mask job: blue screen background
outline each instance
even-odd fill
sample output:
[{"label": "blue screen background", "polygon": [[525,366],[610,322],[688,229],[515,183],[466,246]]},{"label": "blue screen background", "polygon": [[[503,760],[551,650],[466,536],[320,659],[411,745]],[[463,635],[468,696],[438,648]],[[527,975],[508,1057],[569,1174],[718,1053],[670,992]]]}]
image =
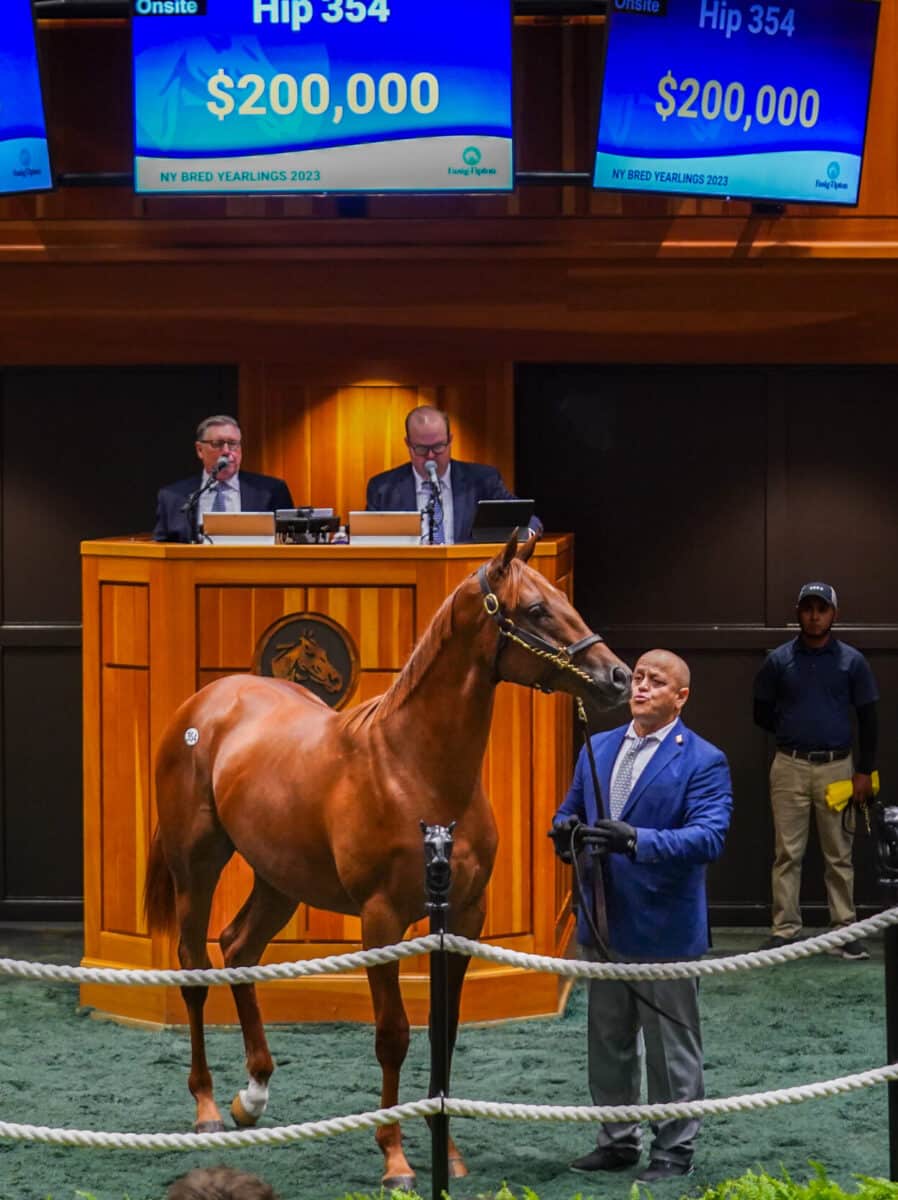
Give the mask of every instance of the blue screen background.
[{"label": "blue screen background", "polygon": [[[795,9],[795,31],[793,36],[752,34],[746,30],[751,0],[729,4],[743,12],[743,27],[728,39],[720,30],[699,27],[700,0],[667,0],[667,15],[652,16],[616,10],[610,15],[597,143],[597,173],[601,154],[674,160],[728,156],[763,156],[769,172],[770,153],[804,151],[862,156],[879,4],[862,0],[784,0],[778,12]],[[670,71],[680,81],[692,75],[701,85],[714,78],[725,87],[735,80],[745,85],[747,112],[760,85],[818,90],[821,116],[813,128],[753,122],[748,131],[722,118],[707,120],[700,113],[694,120],[671,116],[664,122],[655,110],[659,80]],[[776,181],[768,174],[758,195],[777,197]],[[638,190],[683,191],[675,187],[642,188]]]},{"label": "blue screen background", "polygon": [[[253,24],[251,0],[208,0],[205,17],[132,17],[135,102],[135,150],[138,155],[194,156],[295,150],[457,132],[511,137],[511,18],[509,0],[390,0],[390,18],[385,24],[370,18],[361,23],[326,24],[318,18],[294,34],[287,25]],[[346,112],[337,126],[328,113],[229,117],[221,121],[207,111],[208,81],[221,67],[235,79],[246,72],[260,74],[267,80],[281,71],[298,78],[315,71],[329,77],[332,97],[343,99],[347,77],[361,70],[376,78],[389,70],[410,77],[427,70],[440,79],[440,106],[433,114],[419,114],[408,108],[400,114]]]},{"label": "blue screen background", "polygon": [[51,186],[41,88],[36,53],[33,19],[30,0],[3,0],[3,40],[0,46],[0,192],[37,190]]}]

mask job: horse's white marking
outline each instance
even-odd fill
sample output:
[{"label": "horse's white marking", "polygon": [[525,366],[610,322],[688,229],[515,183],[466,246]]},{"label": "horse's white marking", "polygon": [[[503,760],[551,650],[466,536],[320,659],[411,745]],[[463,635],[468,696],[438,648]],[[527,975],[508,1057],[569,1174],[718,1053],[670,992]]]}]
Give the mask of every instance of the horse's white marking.
[{"label": "horse's white marking", "polygon": [[267,1106],[269,1093],[268,1085],[259,1082],[252,1077],[249,1077],[247,1087],[239,1092],[239,1097],[244,1109],[249,1116],[257,1118],[264,1114]]},{"label": "horse's white marking", "polygon": [[189,727],[184,734],[184,741],[189,746],[195,746],[199,740],[199,731],[194,727]]}]

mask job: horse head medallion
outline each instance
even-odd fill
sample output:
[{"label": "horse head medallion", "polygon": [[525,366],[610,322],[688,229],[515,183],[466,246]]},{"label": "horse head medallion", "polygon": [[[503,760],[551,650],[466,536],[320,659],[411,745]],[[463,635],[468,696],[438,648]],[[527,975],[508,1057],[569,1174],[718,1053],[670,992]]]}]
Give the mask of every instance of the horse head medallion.
[{"label": "horse head medallion", "polygon": [[266,629],[258,641],[254,654],[253,672],[296,683],[306,688],[332,707],[340,708],[354,692],[359,670],[359,654],[348,631],[331,618],[318,613],[294,613],[280,619]]}]

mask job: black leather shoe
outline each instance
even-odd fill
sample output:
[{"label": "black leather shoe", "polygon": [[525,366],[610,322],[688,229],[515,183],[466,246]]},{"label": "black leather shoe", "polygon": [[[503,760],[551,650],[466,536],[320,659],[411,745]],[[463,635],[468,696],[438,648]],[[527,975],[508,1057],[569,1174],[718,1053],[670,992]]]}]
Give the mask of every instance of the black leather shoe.
[{"label": "black leather shoe", "polygon": [[637,1182],[658,1182],[677,1177],[690,1176],[693,1172],[693,1167],[691,1163],[679,1163],[666,1160],[651,1160],[649,1164],[637,1177]]},{"label": "black leather shoe", "polygon": [[608,1171],[621,1170],[636,1164],[639,1159],[639,1151],[632,1149],[616,1149],[609,1146],[597,1147],[587,1154],[573,1161],[570,1165],[570,1169],[577,1172]]}]

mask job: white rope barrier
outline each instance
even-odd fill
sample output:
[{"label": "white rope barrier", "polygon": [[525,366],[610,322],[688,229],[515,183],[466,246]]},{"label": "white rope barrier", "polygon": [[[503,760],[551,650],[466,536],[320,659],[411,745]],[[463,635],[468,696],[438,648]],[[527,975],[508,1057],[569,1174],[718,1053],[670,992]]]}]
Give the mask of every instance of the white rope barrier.
[{"label": "white rope barrier", "polygon": [[[222,1149],[254,1145],[280,1145],[391,1124],[412,1117],[426,1117],[443,1111],[452,1116],[588,1123],[698,1117],[764,1109],[838,1095],[898,1080],[898,1063],[834,1079],[795,1087],[725,1098],[638,1106],[555,1106],[434,1098],[353,1115],[284,1126],[206,1133],[122,1133],[54,1128],[0,1121],[0,1139],[90,1147],[159,1150]],[[98,983],[134,986],[167,985],[201,986],[217,984],[271,982],[345,972],[398,960],[440,949],[507,965],[574,978],[658,979],[713,975],[780,964],[828,951],[898,923],[898,906],[863,921],[779,948],[714,959],[669,963],[587,963],[513,951],[452,935],[428,935],[385,947],[310,960],[253,967],[186,970],[143,970],[73,967],[0,958],[0,976],[67,983]]]},{"label": "white rope barrier", "polygon": [[839,1078],[795,1087],[726,1098],[637,1106],[572,1106],[532,1105],[448,1098],[431,1098],[359,1114],[284,1126],[211,1133],[131,1133],[99,1132],[0,1122],[0,1139],[111,1149],[174,1150],[223,1149],[252,1146],[276,1146],[393,1124],[409,1118],[422,1118],[444,1111],[451,1116],[507,1120],[557,1121],[581,1123],[654,1120],[684,1117],[706,1117],[745,1111],[755,1111],[843,1094],[898,1080],[898,1063]]},{"label": "white rope barrier", "polygon": [[136,1133],[100,1132],[0,1122],[0,1139],[29,1141],[49,1144],[116,1149],[170,1150],[224,1149],[263,1145],[280,1145],[393,1124],[411,1117],[425,1117],[440,1112],[440,1099],[425,1099],[419,1101],[349,1116],[277,1127],[201,1133]]},{"label": "white rope barrier", "polygon": [[286,981],[297,978],[336,974],[383,964],[445,948],[447,951],[519,968],[571,978],[640,979],[670,979],[707,976],[786,963],[838,948],[850,941],[879,933],[898,922],[898,907],[893,907],[865,920],[779,948],[712,959],[658,963],[620,963],[584,962],[526,953],[489,945],[454,935],[426,935],[389,946],[316,959],[237,968],[214,968],[185,970],[156,969],[86,968],[0,958],[0,976],[66,983],[91,983],[136,986],[199,986]]},{"label": "white rope barrier", "polygon": [[664,963],[633,963],[581,962],[531,954],[488,945],[450,934],[445,935],[446,950],[511,966],[572,978],[589,978],[643,980],[674,979],[709,976],[781,964],[824,953],[858,939],[882,932],[891,925],[898,924],[898,906],[867,919],[775,949],[754,951],[718,958]]},{"label": "white rope barrier", "polygon": [[275,982],[304,977],[337,974],[371,966],[381,965],[438,949],[440,945],[439,935],[427,935],[390,946],[309,960],[269,964],[262,966],[234,968],[168,969],[89,968],[21,961],[0,957],[0,975],[61,983],[91,983],[136,986],[168,985],[177,986],[201,986],[242,983]]}]

